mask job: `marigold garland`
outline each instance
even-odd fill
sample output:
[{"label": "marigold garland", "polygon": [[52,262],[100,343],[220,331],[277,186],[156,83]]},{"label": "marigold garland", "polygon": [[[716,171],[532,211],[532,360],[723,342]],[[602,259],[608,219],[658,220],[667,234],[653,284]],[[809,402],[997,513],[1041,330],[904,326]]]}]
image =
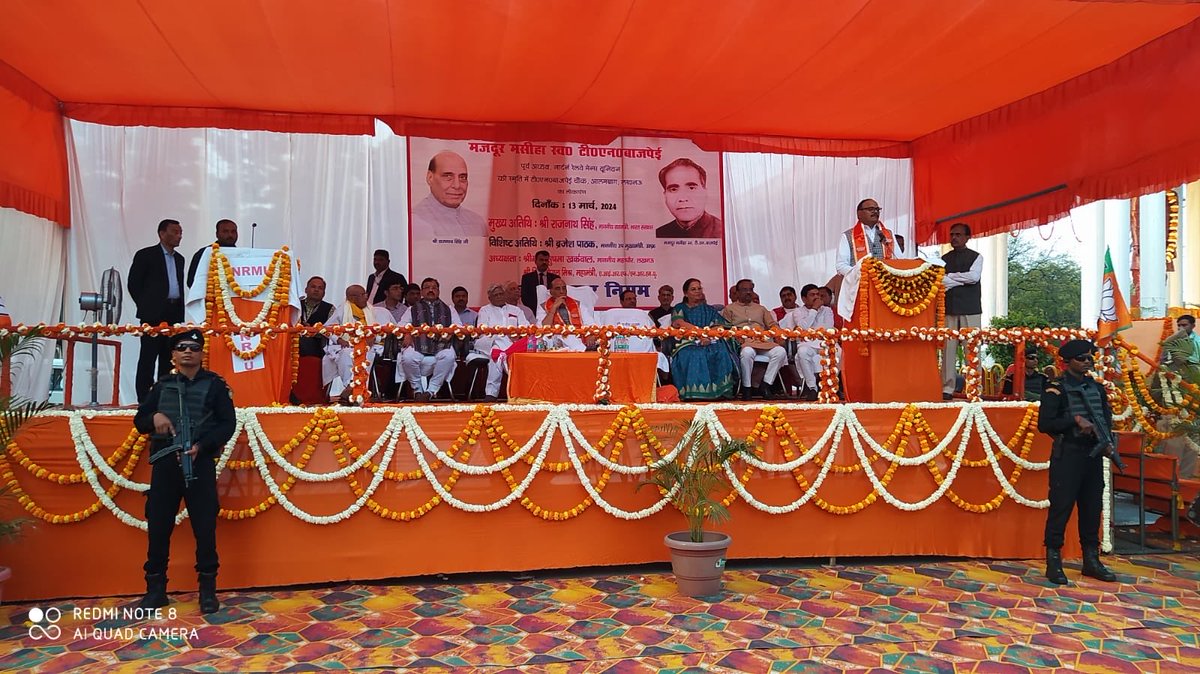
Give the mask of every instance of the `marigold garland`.
[{"label": "marigold garland", "polygon": [[[85,508],[70,514],[62,515],[50,513],[36,503],[21,487],[7,458],[0,452],[0,478],[6,485],[19,504],[29,513],[40,520],[52,524],[76,523],[85,520],[98,512],[104,506],[100,499]],[[148,436],[138,434],[134,429],[114,454],[128,454],[128,459],[119,474],[126,479],[132,474],[144,449],[148,443]],[[57,475],[43,469],[38,469],[42,474],[37,476],[42,479],[48,479],[53,475],[60,478],[66,477],[68,484],[72,476]],[[121,489],[119,484],[113,483],[105,491],[109,499],[113,498]],[[117,460],[108,464],[115,467]]]},{"label": "marigold garland", "polygon": [[1165,252],[1166,272],[1175,271],[1174,264],[1177,255],[1180,223],[1180,213],[1179,194],[1174,190],[1167,190],[1165,194],[1167,207],[1166,230],[1166,247]]},{"label": "marigold garland", "polygon": [[[226,256],[221,252],[219,244],[213,243],[210,258],[205,300],[205,324],[211,326],[278,325],[281,310],[288,305],[291,282],[291,259],[286,245],[274,253],[262,281],[253,290],[244,290],[238,285],[231,264]],[[244,323],[232,310],[233,306],[229,301],[230,295],[245,299],[253,298],[270,289],[271,297],[264,301],[264,308],[256,318]],[[252,360],[264,352],[270,342],[265,335],[260,337],[259,345],[246,352],[236,345],[231,333],[223,333],[223,338],[229,350],[244,360]],[[297,371],[299,363],[293,359],[293,372]],[[298,357],[295,340],[293,340],[293,354]],[[208,348],[205,352],[207,364]]]}]

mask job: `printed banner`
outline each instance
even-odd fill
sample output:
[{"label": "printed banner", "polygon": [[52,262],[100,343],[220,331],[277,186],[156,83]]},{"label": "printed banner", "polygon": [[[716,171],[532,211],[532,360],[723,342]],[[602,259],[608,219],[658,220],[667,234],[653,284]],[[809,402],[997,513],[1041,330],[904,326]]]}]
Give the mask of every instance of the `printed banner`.
[{"label": "printed banner", "polygon": [[597,308],[617,307],[622,289],[634,289],[639,308],[658,306],[657,289],[664,284],[674,287],[676,302],[683,300],[682,284],[689,277],[700,278],[710,302],[725,302],[724,226],[720,153],[702,151],[689,140],[623,137],[606,146],[551,142],[508,143],[409,138],[411,267],[409,278],[418,283],[427,276],[438,278],[445,298],[456,285],[469,290],[471,306],[486,303],[486,288],[493,283],[519,282],[523,273],[533,270],[536,251],[550,252],[550,272],[560,275],[570,285],[592,286],[598,297]]}]

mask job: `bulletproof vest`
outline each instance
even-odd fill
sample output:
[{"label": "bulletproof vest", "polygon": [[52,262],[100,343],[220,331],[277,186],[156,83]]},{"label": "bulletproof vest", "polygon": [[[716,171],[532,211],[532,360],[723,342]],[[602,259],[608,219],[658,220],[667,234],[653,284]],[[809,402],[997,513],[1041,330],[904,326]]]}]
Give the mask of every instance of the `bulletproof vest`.
[{"label": "bulletproof vest", "polygon": [[177,375],[170,379],[160,382],[159,412],[164,413],[176,426],[180,423],[183,416],[180,403],[186,406],[194,438],[200,431],[202,426],[209,419],[204,406],[213,381],[211,377],[199,378],[190,381],[182,375]]},{"label": "bulletproof vest", "polygon": [[[981,294],[981,284],[974,284],[957,286],[948,290],[945,295],[946,313],[950,315],[973,315],[982,313]],[[973,250],[965,248],[960,251],[954,249],[942,256],[945,266],[945,273],[967,272],[980,254]]]},{"label": "bulletproof vest", "polygon": [[1070,412],[1073,416],[1077,415],[1082,416],[1098,426],[1107,428],[1108,422],[1103,414],[1104,396],[1105,395],[1103,386],[1089,376],[1078,382],[1067,376],[1063,376],[1060,381],[1067,396]]}]

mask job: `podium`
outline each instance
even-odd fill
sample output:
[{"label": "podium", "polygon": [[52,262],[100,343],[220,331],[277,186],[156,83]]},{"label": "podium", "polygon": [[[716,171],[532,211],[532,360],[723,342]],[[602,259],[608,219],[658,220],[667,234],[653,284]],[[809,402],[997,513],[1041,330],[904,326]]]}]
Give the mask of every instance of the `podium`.
[{"label": "podium", "polygon": [[[919,327],[930,328],[940,326],[942,319],[938,307],[943,305],[944,291],[941,268],[931,266],[918,277],[901,277],[892,272],[916,270],[927,263],[918,259],[899,259],[877,260],[868,257],[847,274],[839,301],[839,310],[849,305],[854,311],[848,318],[842,310],[846,328],[889,330]],[[908,402],[941,400],[940,351],[938,342],[919,340],[905,340],[893,342],[856,340],[843,342],[842,374],[845,395],[848,402]],[[912,316],[898,314],[881,295],[871,277],[879,275],[885,287],[900,282],[923,288],[934,297],[925,309]],[[893,297],[893,303],[907,309],[915,308],[914,304],[897,303]],[[845,297],[852,287],[858,290],[852,297]]]},{"label": "podium", "polygon": [[[213,327],[224,326],[235,330],[239,325],[253,322],[256,317],[266,314],[264,321],[274,325],[292,323],[299,310],[299,303],[292,286],[293,261],[285,248],[281,250],[242,248],[207,249],[202,255],[193,284],[188,290],[186,308],[189,321]],[[223,377],[231,388],[236,406],[245,407],[287,403],[292,384],[294,341],[290,335],[273,336],[266,345],[260,345],[259,336],[232,335],[206,335],[206,368]]]}]

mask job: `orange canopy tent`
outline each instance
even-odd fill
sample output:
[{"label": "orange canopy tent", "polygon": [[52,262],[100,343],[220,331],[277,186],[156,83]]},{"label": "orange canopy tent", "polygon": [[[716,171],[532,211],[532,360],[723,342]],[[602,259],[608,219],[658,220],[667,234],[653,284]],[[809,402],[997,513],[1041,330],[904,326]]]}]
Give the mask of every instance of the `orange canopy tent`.
[{"label": "orange canopy tent", "polygon": [[459,138],[599,141],[629,131],[686,136],[713,150],[913,158],[918,237],[935,240],[955,218],[969,219],[979,234],[1047,221],[1086,201],[1141,193],[1200,178],[1200,3],[1183,0],[747,0],[735,3],[716,0],[484,0],[462,3],[402,2],[398,0],[210,0],[199,4],[161,0],[56,0],[0,4],[0,203],[68,226],[70,211],[62,117],[108,124],[228,128],[346,134],[370,133],[376,116],[403,133]]}]

